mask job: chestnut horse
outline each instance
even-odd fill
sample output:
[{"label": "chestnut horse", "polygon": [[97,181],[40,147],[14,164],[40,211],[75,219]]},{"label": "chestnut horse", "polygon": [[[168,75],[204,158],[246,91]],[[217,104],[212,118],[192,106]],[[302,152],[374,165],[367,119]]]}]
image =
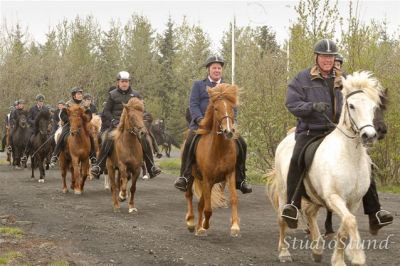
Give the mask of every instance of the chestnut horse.
[{"label": "chestnut horse", "polygon": [[192,201],[193,197],[192,183],[185,194],[187,202],[187,210],[186,219],[187,227],[191,232],[195,230],[195,236],[204,236],[210,225],[210,220],[212,213],[212,202],[215,197],[220,197],[213,186],[218,183],[228,181],[230,193],[230,197],[232,211],[231,218],[231,236],[238,236],[240,232],[237,204],[238,204],[235,182],[236,148],[235,139],[234,108],[236,107],[238,99],[238,86],[227,84],[220,84],[215,87],[207,89],[210,100],[204,119],[201,121],[200,126],[196,133],[200,135],[199,140],[195,154],[196,162],[192,168],[192,174],[194,177],[195,190],[201,194],[198,206],[198,221],[195,227]]},{"label": "chestnut horse", "polygon": [[[143,154],[141,140],[144,136],[146,131],[143,119],[144,107],[143,103],[140,99],[133,97],[124,106],[119,125],[111,133],[114,143],[112,152],[107,159],[107,168],[111,186],[113,210],[117,213],[120,209],[119,201],[125,201],[127,197],[127,185],[129,180],[132,179],[131,183],[129,205],[129,213],[137,212],[134,203],[134,196],[136,189],[136,182],[140,174],[143,161]],[[115,179],[116,173],[118,169],[118,180]]]},{"label": "chestnut horse", "polygon": [[83,191],[85,182],[88,175],[89,163],[89,157],[91,146],[89,137],[90,133],[88,125],[91,119],[91,114],[89,110],[86,110],[78,105],[74,105],[66,109],[67,110],[70,126],[70,134],[66,139],[64,148],[60,155],[60,165],[63,182],[63,192],[65,193],[68,191],[66,183],[66,174],[69,169],[71,173],[71,189],[74,189],[75,194],[81,194]]}]

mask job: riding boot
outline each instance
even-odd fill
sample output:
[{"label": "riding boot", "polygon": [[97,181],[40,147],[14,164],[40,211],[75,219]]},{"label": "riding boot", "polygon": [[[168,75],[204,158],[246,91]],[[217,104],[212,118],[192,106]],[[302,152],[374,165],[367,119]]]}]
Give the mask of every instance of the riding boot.
[{"label": "riding boot", "polygon": [[6,148],[6,135],[5,133],[2,139],[2,150],[1,148],[0,152],[4,152]]},{"label": "riding boot", "polygon": [[363,199],[364,213],[369,216],[369,222],[370,232],[372,235],[376,235],[381,227],[391,224],[393,221],[393,216],[390,212],[381,209],[381,206],[379,201],[379,197],[377,191],[375,179],[371,178],[371,183],[369,188],[367,192],[364,196]]},{"label": "riding boot", "polygon": [[287,203],[284,207],[281,216],[286,222],[289,228],[297,228],[297,225],[299,213],[299,209],[301,209],[301,198],[304,193],[305,195],[305,190],[302,178],[304,170],[304,163],[299,162],[299,157],[305,145],[305,144],[314,137],[305,133],[301,133],[296,136],[296,142],[291,159],[288,172],[287,181]]},{"label": "riding boot", "polygon": [[236,171],[236,189],[239,189],[243,194],[250,193],[252,192],[252,188],[250,185],[246,183],[246,175],[245,173],[246,169],[245,165],[246,161],[247,145],[242,137],[240,137],[235,141],[238,150],[237,154]]},{"label": "riding boot", "polygon": [[181,161],[180,177],[177,178],[174,184],[175,187],[183,192],[186,192],[189,184],[193,182],[193,177],[191,171],[192,164],[194,163],[195,159],[195,157],[196,135],[194,131],[190,130],[187,137],[182,154]]},{"label": "riding boot", "polygon": [[160,169],[155,165],[151,148],[150,144],[151,145],[146,137],[144,137],[140,139],[141,141],[143,151],[144,159],[146,166],[148,173],[149,171],[150,178],[154,178],[155,177],[161,173],[161,169]]},{"label": "riding boot", "polygon": [[92,165],[97,163],[96,156],[96,152],[94,140],[92,135],[90,135],[90,142],[91,146],[89,158]]},{"label": "riding boot", "polygon": [[64,146],[64,142],[67,135],[69,134],[70,130],[69,123],[62,128],[62,130],[58,142],[57,142],[51,157],[50,162],[50,167],[54,167],[58,159],[58,156],[61,152]]},{"label": "riding boot", "polygon": [[101,173],[104,172],[106,165],[107,158],[110,154],[112,150],[113,146],[113,141],[110,137],[106,137],[102,144],[100,148],[100,152],[96,163],[94,163],[91,167],[91,175],[97,179],[99,179]]}]

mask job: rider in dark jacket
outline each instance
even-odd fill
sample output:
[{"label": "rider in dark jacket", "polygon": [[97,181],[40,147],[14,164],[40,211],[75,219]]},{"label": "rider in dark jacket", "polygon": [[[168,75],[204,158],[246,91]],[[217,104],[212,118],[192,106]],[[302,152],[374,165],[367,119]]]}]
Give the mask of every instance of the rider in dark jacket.
[{"label": "rider in dark jacket", "polygon": [[[117,127],[123,110],[123,104],[126,104],[132,97],[136,97],[143,100],[143,98],[138,91],[132,89],[129,85],[130,77],[129,73],[125,71],[120,71],[117,76],[117,87],[109,92],[109,96],[103,111],[103,119],[107,121],[111,121],[111,128],[105,131],[106,137],[101,146],[100,153],[98,157],[98,163],[91,166],[91,174],[98,179],[102,171],[104,171],[107,157],[112,150],[113,143],[112,139],[108,137],[108,134],[112,129]],[[152,152],[150,145],[147,141],[145,137],[140,140],[142,145],[145,163],[151,179],[161,173],[161,170],[155,166]]]},{"label": "rider in dark jacket", "polygon": [[[191,169],[194,162],[195,145],[196,137],[195,131],[198,127],[200,122],[204,117],[207,108],[209,103],[209,96],[207,91],[207,87],[213,88],[218,84],[222,82],[222,68],[224,65],[224,59],[219,56],[210,56],[207,60],[204,66],[207,68],[208,74],[207,78],[203,80],[195,81],[192,87],[189,106],[191,118],[188,137],[187,137],[182,155],[181,171],[180,176],[175,182],[175,187],[182,191],[186,191],[189,184],[193,181],[193,177],[191,174]],[[251,193],[252,189],[250,185],[246,183],[245,166],[247,146],[243,138],[239,137],[236,141],[238,153],[236,168],[236,188],[241,190],[242,193]],[[237,113],[235,108],[235,119]]]},{"label": "rider in dark jacket", "polygon": [[[341,80],[342,73],[334,67],[334,61],[337,54],[336,44],[330,40],[325,39],[317,42],[314,48],[314,52],[316,56],[316,65],[299,73],[291,82],[288,87],[286,102],[286,106],[290,112],[297,117],[297,122],[295,138],[296,142],[290,163],[287,180],[287,203],[284,207],[281,215],[290,228],[297,228],[298,217],[301,206],[301,198],[305,193],[302,177],[304,170],[304,165],[297,162],[302,151],[308,142],[315,137],[329,134],[334,128],[330,121],[338,122],[343,102],[342,95],[340,91],[342,87]],[[369,215],[371,232],[377,229],[392,222],[393,216],[388,212],[381,209],[375,186],[373,182],[363,200],[365,213]]]}]

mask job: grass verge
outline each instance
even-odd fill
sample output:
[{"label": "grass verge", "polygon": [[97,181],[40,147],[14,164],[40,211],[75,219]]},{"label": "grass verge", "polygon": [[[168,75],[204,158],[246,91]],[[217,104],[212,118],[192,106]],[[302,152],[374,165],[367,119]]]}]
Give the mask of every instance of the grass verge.
[{"label": "grass verge", "polygon": [[13,227],[0,227],[0,234],[10,235],[11,236],[22,237],[24,234],[23,230],[19,228]]},{"label": "grass verge", "polygon": [[0,265],[6,265],[11,261],[16,258],[22,256],[21,252],[11,251],[4,254],[5,255],[0,255]]}]

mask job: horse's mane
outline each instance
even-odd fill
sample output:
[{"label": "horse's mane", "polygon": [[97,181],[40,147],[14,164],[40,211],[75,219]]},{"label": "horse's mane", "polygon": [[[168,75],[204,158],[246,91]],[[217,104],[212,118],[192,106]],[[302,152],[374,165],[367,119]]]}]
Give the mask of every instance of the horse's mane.
[{"label": "horse's mane", "polygon": [[118,139],[124,131],[128,123],[128,118],[129,120],[128,113],[126,113],[130,110],[137,110],[143,112],[144,112],[144,106],[143,101],[136,97],[132,97],[128,102],[129,103],[125,104],[120,118],[120,122],[118,126],[112,133],[112,135],[114,139]]},{"label": "horse's mane", "polygon": [[43,119],[47,121],[50,121],[51,117],[50,117],[51,115],[49,111],[41,111],[37,117],[36,117],[35,121],[34,125],[35,123],[35,134],[37,134],[40,130],[39,126],[39,122]]},{"label": "horse's mane", "polygon": [[102,123],[101,118],[99,115],[93,114],[92,118],[89,124],[90,127],[92,131],[92,133],[95,132],[99,132],[101,128]]},{"label": "horse's mane", "polygon": [[226,100],[235,106],[238,104],[238,86],[225,83],[222,83],[213,88],[207,88],[210,99],[210,101],[206,111],[204,119],[200,122],[199,129],[195,132],[198,134],[207,134],[212,130],[213,126],[214,114],[213,103],[218,100],[222,99]]},{"label": "horse's mane", "polygon": [[355,72],[352,74],[347,76],[343,81],[343,88],[342,92],[345,98],[349,93],[357,90],[361,90],[372,100],[380,106],[385,106],[386,102],[385,97],[385,91],[380,82],[373,76],[372,72],[366,71],[362,71],[360,72]]}]

